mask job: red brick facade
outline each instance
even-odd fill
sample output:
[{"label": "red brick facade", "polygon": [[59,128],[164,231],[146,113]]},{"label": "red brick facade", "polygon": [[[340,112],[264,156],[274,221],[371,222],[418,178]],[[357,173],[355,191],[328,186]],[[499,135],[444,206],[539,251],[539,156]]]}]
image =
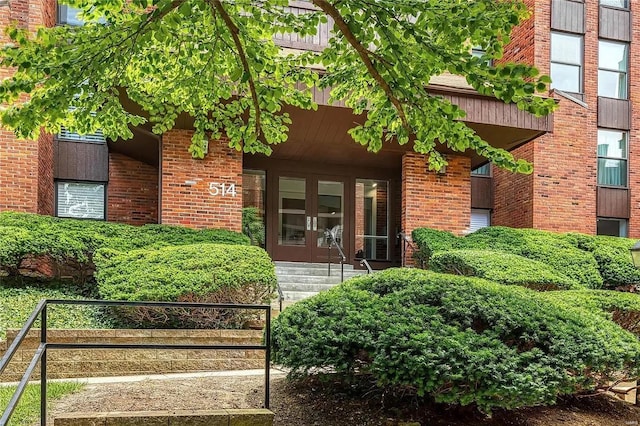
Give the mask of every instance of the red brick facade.
[{"label": "red brick facade", "polygon": [[[164,224],[181,225],[197,228],[222,228],[241,232],[242,186],[242,153],[230,148],[226,141],[210,141],[206,157],[202,160],[193,159],[188,151],[192,135],[191,131],[173,130],[164,134],[162,141],[160,222]],[[235,196],[229,192],[223,194],[221,188],[222,183],[228,189],[230,185],[235,185]],[[210,189],[211,184],[217,185],[218,190]]]},{"label": "red brick facade", "polygon": [[470,167],[470,159],[466,157],[449,155],[447,159],[449,163],[444,174],[440,174],[428,171],[427,158],[423,155],[411,152],[404,154],[402,161],[402,230],[409,236],[414,229],[421,227],[429,227],[449,231],[461,235],[470,227],[471,190]]},{"label": "red brick facade", "polygon": [[119,222],[134,225],[140,225],[152,223],[158,223],[158,187],[159,173],[157,168],[146,164],[121,154],[109,153],[109,180],[107,188],[107,215],[109,221]]}]

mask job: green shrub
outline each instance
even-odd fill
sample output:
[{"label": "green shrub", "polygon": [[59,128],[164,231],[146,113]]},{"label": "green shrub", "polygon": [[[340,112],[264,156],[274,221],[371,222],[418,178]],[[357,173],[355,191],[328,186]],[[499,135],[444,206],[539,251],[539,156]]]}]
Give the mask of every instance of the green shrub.
[{"label": "green shrub", "polygon": [[[212,244],[196,244],[166,247],[155,250],[136,250],[124,253],[106,249],[96,252],[95,260],[97,267],[96,276],[100,297],[110,300],[145,301],[174,301],[242,303],[254,304],[271,301],[276,285],[275,268],[268,255],[263,249],[253,246],[235,246]],[[238,315],[231,315],[227,312],[217,313],[210,310],[192,311],[172,310],[169,314],[157,309],[140,309],[128,314],[123,310],[117,313],[126,321],[143,321],[145,327],[159,326],[204,327],[220,326],[239,327],[247,317],[238,310]]]},{"label": "green shrub", "polygon": [[431,256],[436,252],[450,250],[458,240],[456,236],[450,232],[437,230],[429,228],[418,228],[412,231],[412,241],[416,244],[418,249],[414,256],[428,265]]},{"label": "green shrub", "polygon": [[254,207],[246,207],[242,209],[242,229],[244,234],[251,239],[252,244],[264,247],[265,243],[265,226],[263,218],[259,214],[258,208]]},{"label": "green shrub", "polygon": [[634,266],[632,260],[629,250],[634,244],[635,240],[624,238],[605,236],[595,236],[569,233],[563,236],[566,240],[577,247],[592,254],[597,262],[599,271],[604,281],[604,287],[612,289],[619,287],[627,287],[640,284],[640,270]]},{"label": "green shrub", "polygon": [[[0,286],[0,340],[5,337],[7,329],[20,329],[23,325],[39,302],[43,299],[76,299],[79,297],[68,290],[46,289],[30,287],[24,288],[9,288]],[[53,305],[48,308],[48,326],[52,328],[102,328],[110,326],[99,314],[95,308],[79,306]],[[39,328],[39,321],[34,325]]]},{"label": "green shrub", "polygon": [[639,336],[640,336],[640,295],[633,293],[604,290],[586,290],[582,291],[567,291],[550,293],[542,296],[547,300],[581,308],[593,312],[602,314],[606,318],[612,320],[625,329]]},{"label": "green shrub", "polygon": [[589,288],[601,288],[603,281],[599,273],[597,263],[592,254],[579,249],[564,239],[562,234],[557,234],[550,232],[531,229],[520,229],[501,227],[486,227],[457,240],[455,247],[461,249],[486,250],[502,251],[514,254],[545,263],[559,273]]},{"label": "green shrub", "polygon": [[582,286],[575,281],[557,272],[544,263],[508,253],[485,250],[451,250],[453,251],[438,252],[431,258],[430,269],[439,272],[484,278],[507,285],[518,285],[537,290],[552,290],[581,288]]},{"label": "green shrub", "polygon": [[0,214],[0,270],[6,275],[18,275],[17,267],[26,257],[45,258],[53,262],[59,270],[64,269],[65,275],[70,274],[80,283],[92,275],[94,267],[92,260],[94,252],[100,248],[106,248],[123,251],[144,248],[159,248],[164,246],[203,243],[249,244],[248,238],[242,234],[224,230],[213,229],[207,230],[195,230],[182,227],[158,225],[145,225],[140,227],[100,221],[65,219],[21,213],[5,212]]},{"label": "green shrub", "polygon": [[403,269],[387,271],[357,278],[333,289],[289,307],[275,320],[273,328],[273,359],[292,370],[292,374],[304,374],[317,369],[329,368],[346,378],[355,373],[372,375],[380,386],[402,386],[416,391],[418,395],[429,395],[439,402],[476,405],[487,412],[495,407],[511,408],[553,403],[558,396],[590,390],[617,375],[636,374],[640,357],[640,344],[635,336],[598,314],[542,298],[540,293],[516,286],[505,286],[480,279]]}]

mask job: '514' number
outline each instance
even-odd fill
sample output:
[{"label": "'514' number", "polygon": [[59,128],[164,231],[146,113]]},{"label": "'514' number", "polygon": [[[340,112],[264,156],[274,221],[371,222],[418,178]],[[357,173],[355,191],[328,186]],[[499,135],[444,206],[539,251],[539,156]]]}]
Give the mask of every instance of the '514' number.
[{"label": "'514' number", "polygon": [[211,182],[209,185],[209,193],[213,196],[229,196],[236,197],[236,187],[234,183],[228,184],[227,183]]}]

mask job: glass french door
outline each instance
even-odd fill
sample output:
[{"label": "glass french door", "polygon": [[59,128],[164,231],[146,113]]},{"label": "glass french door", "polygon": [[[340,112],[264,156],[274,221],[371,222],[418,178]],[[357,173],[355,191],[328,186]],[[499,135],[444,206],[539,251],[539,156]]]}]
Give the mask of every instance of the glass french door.
[{"label": "glass french door", "polygon": [[[282,174],[276,177],[277,192],[274,204],[275,210],[272,232],[273,256],[275,260],[282,260],[312,262],[326,262],[329,254],[328,248],[331,242],[325,231],[330,233],[346,254],[348,245],[348,239],[346,205],[346,183],[344,179],[332,177],[314,176],[299,176]],[[331,253],[332,260],[338,263],[338,252],[334,246]]]}]

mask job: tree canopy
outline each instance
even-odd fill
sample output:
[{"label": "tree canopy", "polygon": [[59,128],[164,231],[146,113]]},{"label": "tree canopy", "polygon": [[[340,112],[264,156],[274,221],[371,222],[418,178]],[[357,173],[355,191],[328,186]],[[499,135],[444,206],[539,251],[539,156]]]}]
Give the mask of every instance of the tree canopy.
[{"label": "tree canopy", "polygon": [[[466,114],[459,107],[425,90],[432,77],[445,73],[463,76],[479,93],[495,97],[537,115],[549,114],[556,104],[535,94],[546,91],[549,79],[530,66],[512,63],[492,65],[489,59],[501,58],[512,28],[528,17],[526,6],[518,0],[311,0],[315,8],[301,15],[286,7],[289,0],[62,0],[69,5],[81,9],[86,25],[40,28],[35,34],[12,26],[7,31],[11,41],[0,53],[0,66],[16,69],[14,76],[0,83],[0,102],[10,106],[0,111],[1,125],[14,130],[19,137],[32,138],[42,129],[55,134],[63,126],[79,133],[90,133],[100,129],[110,139],[133,137],[130,127],[149,122],[154,132],[161,133],[173,128],[180,113],[193,116],[195,132],[189,150],[196,159],[205,156],[207,139],[227,135],[230,145],[245,152],[270,154],[272,145],[286,141],[290,119],[283,106],[314,109],[311,87],[331,88],[331,100],[340,100],[365,118],[349,131],[355,141],[377,152],[386,143],[412,144],[415,151],[429,156],[430,167],[437,170],[447,162],[437,150],[438,141],[456,151],[471,149],[503,168],[529,173],[532,165],[488,144],[461,121]],[[328,20],[335,23],[332,37],[324,50],[292,53],[282,50],[273,40],[277,34],[297,33],[304,36],[315,34],[319,24]],[[137,103],[144,113],[135,114],[123,108],[125,98]],[[483,57],[473,57],[471,46],[482,45],[486,53]]]}]

